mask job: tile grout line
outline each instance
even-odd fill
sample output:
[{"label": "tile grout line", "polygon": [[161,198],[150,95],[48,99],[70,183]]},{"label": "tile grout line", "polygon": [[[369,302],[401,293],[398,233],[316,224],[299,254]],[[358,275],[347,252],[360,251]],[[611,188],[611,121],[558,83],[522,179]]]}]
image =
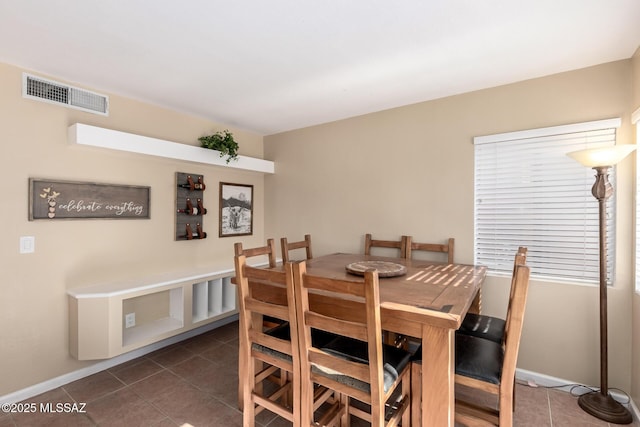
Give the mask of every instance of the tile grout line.
[{"label": "tile grout line", "polygon": [[545,392],[547,399],[548,415],[549,417],[550,427],[553,427],[554,423],[553,424],[553,419],[551,405],[551,399],[549,395],[549,391],[550,390],[546,389]]},{"label": "tile grout line", "polygon": [[[174,375],[176,375],[167,368],[152,360],[155,363],[162,368],[157,372],[154,373],[127,386],[130,390],[130,391],[144,402],[164,416],[168,420],[178,427],[179,423],[175,420],[160,407],[135,391],[135,389],[131,386],[151,377],[159,374],[166,371]],[[181,380],[182,378],[178,376]]]}]

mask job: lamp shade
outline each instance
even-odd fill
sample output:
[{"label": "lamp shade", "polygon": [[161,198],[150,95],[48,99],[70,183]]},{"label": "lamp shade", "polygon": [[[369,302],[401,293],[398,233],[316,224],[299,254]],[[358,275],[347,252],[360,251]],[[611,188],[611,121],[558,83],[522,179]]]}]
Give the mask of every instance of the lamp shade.
[{"label": "lamp shade", "polygon": [[583,165],[589,167],[613,166],[622,160],[633,151],[636,149],[636,145],[628,144],[623,145],[617,145],[606,147],[586,149],[567,153],[568,156],[579,162]]}]

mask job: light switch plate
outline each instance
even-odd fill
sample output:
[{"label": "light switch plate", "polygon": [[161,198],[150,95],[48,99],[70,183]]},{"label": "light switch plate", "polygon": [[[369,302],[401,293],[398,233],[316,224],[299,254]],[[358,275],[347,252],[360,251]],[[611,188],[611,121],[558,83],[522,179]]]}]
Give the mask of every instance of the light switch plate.
[{"label": "light switch plate", "polygon": [[35,252],[35,237],[33,236],[21,236],[20,239],[20,253],[23,254],[31,253]]}]

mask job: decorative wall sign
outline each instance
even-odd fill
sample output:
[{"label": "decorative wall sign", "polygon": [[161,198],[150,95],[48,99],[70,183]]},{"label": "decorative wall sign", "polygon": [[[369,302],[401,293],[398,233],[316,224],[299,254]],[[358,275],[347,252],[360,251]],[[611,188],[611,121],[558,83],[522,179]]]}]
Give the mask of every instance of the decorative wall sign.
[{"label": "decorative wall sign", "polygon": [[219,205],[220,209],[219,220],[219,237],[223,237],[249,235],[253,235],[253,185],[247,185],[220,182],[220,201]]},{"label": "decorative wall sign", "polygon": [[29,178],[29,220],[88,219],[150,219],[150,187],[79,182],[48,180]]}]

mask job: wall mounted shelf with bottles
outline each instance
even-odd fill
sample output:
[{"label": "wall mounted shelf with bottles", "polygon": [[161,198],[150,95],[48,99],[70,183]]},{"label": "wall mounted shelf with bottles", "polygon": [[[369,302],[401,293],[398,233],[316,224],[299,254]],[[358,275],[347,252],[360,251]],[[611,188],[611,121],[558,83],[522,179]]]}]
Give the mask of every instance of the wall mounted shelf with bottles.
[{"label": "wall mounted shelf with bottles", "polygon": [[186,240],[203,239],[207,237],[207,233],[203,231],[203,216],[206,215],[208,210],[204,207],[203,196],[206,187],[204,176],[190,173],[176,172],[176,217],[175,240]]}]

